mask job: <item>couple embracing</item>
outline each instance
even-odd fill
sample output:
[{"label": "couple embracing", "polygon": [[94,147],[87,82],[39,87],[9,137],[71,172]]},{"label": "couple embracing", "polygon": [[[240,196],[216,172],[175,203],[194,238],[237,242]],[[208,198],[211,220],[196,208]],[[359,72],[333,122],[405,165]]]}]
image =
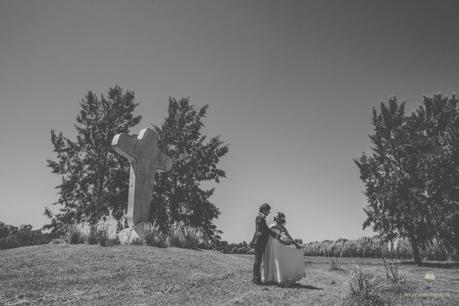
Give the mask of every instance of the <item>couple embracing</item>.
[{"label": "couple embracing", "polygon": [[[258,285],[263,284],[276,284],[282,286],[290,286],[305,276],[304,256],[300,246],[291,237],[285,227],[285,215],[280,212],[276,213],[274,217],[275,223],[268,227],[265,218],[269,215],[271,208],[269,204],[265,203],[259,207],[259,214],[256,218],[255,223],[256,229],[252,240],[251,245],[255,250],[255,258],[253,268],[253,277],[252,282]],[[288,247],[293,244],[296,248]]]}]

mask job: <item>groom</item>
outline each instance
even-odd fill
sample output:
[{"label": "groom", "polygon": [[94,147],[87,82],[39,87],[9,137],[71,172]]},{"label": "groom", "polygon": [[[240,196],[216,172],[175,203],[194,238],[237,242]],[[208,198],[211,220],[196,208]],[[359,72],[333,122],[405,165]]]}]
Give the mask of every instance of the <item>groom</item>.
[{"label": "groom", "polygon": [[261,279],[260,267],[263,255],[268,238],[268,234],[278,239],[280,238],[279,235],[274,232],[267,226],[265,218],[269,215],[271,209],[270,204],[264,203],[259,207],[259,214],[256,218],[255,223],[255,232],[252,241],[250,245],[254,247],[255,251],[255,256],[253,268],[253,275],[252,282],[258,285],[262,284]]}]

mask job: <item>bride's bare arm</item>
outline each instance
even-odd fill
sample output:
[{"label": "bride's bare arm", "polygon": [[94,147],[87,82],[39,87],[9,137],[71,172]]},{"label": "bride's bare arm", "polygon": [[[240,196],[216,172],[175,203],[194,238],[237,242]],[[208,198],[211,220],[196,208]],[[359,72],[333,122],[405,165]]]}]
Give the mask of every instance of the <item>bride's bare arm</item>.
[{"label": "bride's bare arm", "polygon": [[292,238],[285,227],[286,226],[282,226],[282,230],[287,238],[290,242],[287,244],[294,244],[297,248],[301,248],[301,246],[299,246],[297,242]]}]

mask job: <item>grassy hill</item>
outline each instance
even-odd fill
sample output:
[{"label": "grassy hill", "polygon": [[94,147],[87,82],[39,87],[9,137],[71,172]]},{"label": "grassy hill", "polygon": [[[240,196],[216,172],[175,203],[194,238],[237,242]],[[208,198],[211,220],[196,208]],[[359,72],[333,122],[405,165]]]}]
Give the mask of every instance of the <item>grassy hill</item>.
[{"label": "grassy hill", "polygon": [[[357,263],[370,274],[385,276],[385,271],[380,260],[370,259],[342,259],[338,271],[330,271],[329,258],[306,257],[307,277],[292,288],[282,288],[275,286],[257,286],[250,283],[253,257],[248,255],[232,255],[209,251],[180,249],[172,247],[163,249],[153,247],[129,245],[106,248],[92,245],[41,245],[0,251],[0,304],[12,305],[29,304],[105,304],[129,305],[136,304],[154,304],[233,305],[242,304],[246,305],[319,304],[330,305],[350,302],[344,298],[349,281],[350,272]],[[420,304],[454,304],[459,298],[459,275],[457,268],[448,269],[436,268],[419,268],[413,265],[406,265],[401,268],[413,282],[413,292],[424,292],[423,275],[432,269],[437,277],[437,282],[429,292],[437,292],[437,296],[423,297],[403,297],[392,294],[388,299],[397,298],[392,302]]]}]

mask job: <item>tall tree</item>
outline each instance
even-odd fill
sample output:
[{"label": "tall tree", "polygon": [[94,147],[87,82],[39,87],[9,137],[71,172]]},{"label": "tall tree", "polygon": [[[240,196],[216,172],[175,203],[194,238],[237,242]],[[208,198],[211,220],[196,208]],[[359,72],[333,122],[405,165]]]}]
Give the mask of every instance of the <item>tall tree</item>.
[{"label": "tall tree", "polygon": [[403,103],[399,105],[395,98],[390,99],[388,105],[381,103],[380,114],[373,108],[373,120],[374,132],[370,137],[373,147],[371,157],[364,154],[355,162],[360,170],[361,178],[365,185],[365,192],[368,199],[368,205],[364,210],[368,217],[364,224],[364,229],[372,224],[374,230],[381,233],[386,240],[391,240],[397,237],[408,237],[411,243],[415,262],[421,264],[419,248],[436,239],[450,250],[457,247],[457,233],[458,207],[457,191],[459,170],[457,164],[458,126],[457,101],[454,96],[450,99],[435,94],[432,98],[424,97],[423,103],[409,116],[405,116]]},{"label": "tall tree", "polygon": [[46,207],[45,214],[51,219],[51,223],[46,226],[56,232],[60,231],[64,225],[84,221],[94,224],[111,213],[118,221],[126,211],[129,175],[129,166],[127,161],[111,150],[111,141],[116,133],[128,133],[130,129],[139,123],[141,116],[134,116],[133,112],[138,104],[134,102],[134,93],[130,91],[124,91],[118,86],[109,89],[107,95],[98,97],[91,90],[80,103],[81,109],[76,118],[76,142],[64,137],[61,131],[58,135],[55,130],[51,130],[51,141],[58,160],[47,160],[47,166],[51,168],[53,173],[62,177],[62,183],[57,186],[59,198],[55,205],[61,206],[56,214]]},{"label": "tall tree", "polygon": [[168,154],[173,160],[173,165],[170,171],[157,174],[153,191],[153,200],[151,212],[151,220],[159,225],[162,229],[167,231],[168,225],[175,222],[198,229],[209,239],[219,238],[218,234],[221,233],[212,222],[221,212],[209,199],[214,192],[214,188],[204,189],[202,183],[219,182],[221,177],[225,177],[225,172],[217,167],[219,161],[228,151],[228,146],[221,141],[219,136],[208,139],[202,132],[203,122],[208,106],[197,109],[190,102],[188,97],[177,100],[169,97],[168,115],[161,127],[153,126],[161,138],[161,145],[168,150]]},{"label": "tall tree", "polygon": [[407,119],[404,112],[404,103],[398,104],[395,98],[391,98],[387,106],[381,102],[379,114],[374,107],[372,121],[374,128],[374,132],[370,137],[373,146],[373,156],[362,155],[359,160],[354,160],[360,170],[360,177],[365,185],[365,193],[368,199],[368,205],[364,210],[367,215],[367,219],[362,226],[365,228],[373,224],[373,229],[381,234],[384,239],[389,241],[397,237],[409,237],[411,242],[415,261],[420,265],[419,243],[425,242],[420,240],[425,237],[424,232],[429,227],[425,225],[421,208],[416,196],[417,185],[412,175],[416,168],[415,148],[411,145],[406,128]]},{"label": "tall tree", "polygon": [[458,228],[459,218],[459,121],[458,100],[454,95],[450,98],[436,94],[431,97],[424,97],[423,102],[412,115],[409,121],[410,137],[417,140],[418,146],[418,151],[421,151],[418,175],[424,184],[422,196],[423,205],[428,209],[429,220],[434,226],[435,238],[451,252],[455,249],[459,252],[459,233]]}]

